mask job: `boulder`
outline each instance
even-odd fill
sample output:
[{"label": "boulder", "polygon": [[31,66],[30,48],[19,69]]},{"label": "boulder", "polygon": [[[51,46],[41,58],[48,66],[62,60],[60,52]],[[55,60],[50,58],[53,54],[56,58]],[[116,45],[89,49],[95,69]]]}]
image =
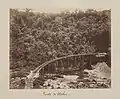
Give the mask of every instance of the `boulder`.
[{"label": "boulder", "polygon": [[88,75],[92,76],[93,75],[97,77],[98,78],[105,78],[110,79],[111,75],[111,68],[104,62],[100,63],[98,63],[94,68],[93,70],[88,70],[86,69],[83,71],[88,73]]}]

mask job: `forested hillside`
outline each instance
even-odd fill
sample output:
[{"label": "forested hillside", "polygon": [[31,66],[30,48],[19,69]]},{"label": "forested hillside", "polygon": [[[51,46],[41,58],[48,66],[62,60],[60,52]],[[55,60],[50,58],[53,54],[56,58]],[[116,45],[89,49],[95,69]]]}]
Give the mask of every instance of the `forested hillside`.
[{"label": "forested hillside", "polygon": [[111,22],[110,10],[98,11],[97,11],[90,9],[85,12],[79,11],[81,10],[76,10],[73,12],[65,11],[67,12],[55,13],[35,13],[30,10],[27,10],[24,12],[13,9],[10,9],[10,69],[15,70],[24,70],[29,71],[33,69],[46,61],[59,57],[74,54],[86,53],[103,52],[108,52],[108,49],[111,45],[111,25],[110,20]]}]

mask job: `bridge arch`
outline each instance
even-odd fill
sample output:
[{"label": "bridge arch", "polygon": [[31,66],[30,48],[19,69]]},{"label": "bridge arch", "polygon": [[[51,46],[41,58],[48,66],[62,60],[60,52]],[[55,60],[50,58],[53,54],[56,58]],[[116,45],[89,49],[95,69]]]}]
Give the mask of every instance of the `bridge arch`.
[{"label": "bridge arch", "polygon": [[[82,67],[83,69],[84,63],[86,60],[88,64],[88,66],[91,66],[91,57],[95,56],[96,58],[96,56],[99,57],[100,55],[103,56],[107,54],[105,53],[91,53],[89,54],[81,54],[71,55],[65,56],[51,60],[44,63],[39,66],[27,76],[25,82],[26,82],[25,87],[26,89],[30,89],[33,88],[33,81],[41,75],[39,74],[42,73],[42,69],[43,70],[43,74],[41,74],[42,75],[44,75],[44,69],[45,67],[49,67],[51,65],[52,67],[55,66],[51,64],[54,64],[54,63],[58,66],[59,66],[58,62],[61,62],[61,64],[62,62],[63,67],[66,65],[63,65],[64,63],[62,61],[66,62],[65,61],[65,59],[68,59],[69,62],[69,59],[73,59],[74,61],[74,65],[78,65],[79,71]],[[78,58],[79,62],[76,62]],[[72,61],[71,63],[73,64]],[[69,63],[68,65],[70,65]],[[86,68],[85,66],[84,68]]]}]

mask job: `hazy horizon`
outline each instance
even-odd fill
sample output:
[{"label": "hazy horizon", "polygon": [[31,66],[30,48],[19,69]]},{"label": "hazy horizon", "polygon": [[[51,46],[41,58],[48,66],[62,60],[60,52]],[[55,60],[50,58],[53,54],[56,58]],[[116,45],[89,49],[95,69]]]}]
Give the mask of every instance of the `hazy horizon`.
[{"label": "hazy horizon", "polygon": [[[96,11],[109,10],[108,8],[104,9],[106,8],[28,8],[28,9],[32,9],[33,12],[39,12],[43,13],[41,12],[52,13],[58,13],[64,11],[68,11],[72,12],[76,10],[77,9],[77,10],[86,11],[88,9],[95,9]],[[20,11],[25,11],[26,8],[16,8],[16,9]],[[15,9],[15,8],[14,8],[14,9]]]}]

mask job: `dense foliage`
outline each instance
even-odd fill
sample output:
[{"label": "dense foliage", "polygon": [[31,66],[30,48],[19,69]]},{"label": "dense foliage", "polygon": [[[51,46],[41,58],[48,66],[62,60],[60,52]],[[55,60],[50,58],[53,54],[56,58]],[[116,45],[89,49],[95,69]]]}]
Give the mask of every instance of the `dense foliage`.
[{"label": "dense foliage", "polygon": [[59,57],[72,54],[88,53],[99,52],[108,52],[108,49],[111,43],[110,40],[111,36],[110,34],[111,32],[110,27],[111,29],[110,18],[110,10],[98,11],[97,11],[90,9],[85,12],[78,10],[71,12],[68,11],[55,14],[56,13],[33,13],[32,11],[28,10],[24,12],[13,9],[10,9],[10,67],[13,71],[15,69],[22,70],[24,69],[29,71],[30,70],[43,63],[46,61]]}]

